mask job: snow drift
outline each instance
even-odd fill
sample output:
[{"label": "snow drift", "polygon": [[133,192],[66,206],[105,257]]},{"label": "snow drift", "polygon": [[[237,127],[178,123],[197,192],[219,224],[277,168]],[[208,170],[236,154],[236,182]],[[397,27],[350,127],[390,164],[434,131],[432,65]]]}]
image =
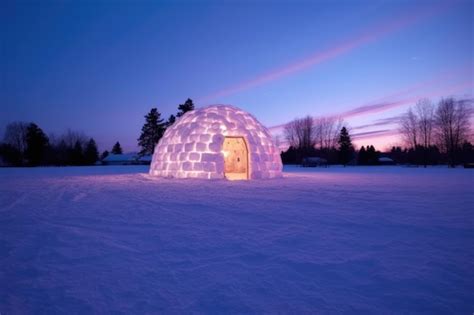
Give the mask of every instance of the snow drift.
[{"label": "snow drift", "polygon": [[473,170],[457,169],[378,167],[311,169],[295,168],[281,179],[231,182],[224,180],[173,180],[147,175],[148,167],[130,166],[0,169],[0,313],[5,314],[313,314],[471,314],[474,309],[474,213]]}]

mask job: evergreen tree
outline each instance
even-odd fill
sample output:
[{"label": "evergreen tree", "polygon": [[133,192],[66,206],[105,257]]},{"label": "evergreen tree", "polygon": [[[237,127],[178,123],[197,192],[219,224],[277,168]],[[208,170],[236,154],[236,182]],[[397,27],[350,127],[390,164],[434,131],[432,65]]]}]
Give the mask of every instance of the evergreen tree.
[{"label": "evergreen tree", "polygon": [[98,149],[96,143],[93,138],[90,138],[89,142],[88,142],[84,151],[84,159],[86,164],[91,165],[95,163],[98,160],[99,156]]},{"label": "evergreen tree", "polygon": [[23,159],[22,152],[12,145],[7,143],[0,143],[0,160],[1,160],[8,165],[13,166],[21,166],[23,162]]},{"label": "evergreen tree", "polygon": [[166,127],[166,123],[163,123],[163,119],[161,119],[161,114],[156,108],[152,108],[150,112],[145,116],[146,121],[142,128],[141,134],[138,140],[138,143],[141,148],[140,155],[148,155],[152,154],[155,146],[163,135]]},{"label": "evergreen tree", "polygon": [[111,153],[114,154],[123,154],[123,153],[120,143],[117,141],[113,147]]},{"label": "evergreen tree", "polygon": [[27,146],[25,152],[25,156],[31,166],[39,165],[43,162],[43,158],[47,147],[49,144],[49,139],[39,127],[35,123],[30,123],[27,128],[26,135],[26,144]]},{"label": "evergreen tree", "polygon": [[67,145],[64,139],[63,138],[55,147],[55,164],[60,165],[67,165],[72,163],[70,159],[70,149]]},{"label": "evergreen tree", "polygon": [[71,151],[71,161],[73,165],[83,165],[84,163],[84,154],[82,144],[79,140],[77,140],[74,145],[74,146]]},{"label": "evergreen tree", "polygon": [[103,151],[103,152],[100,157],[100,160],[102,160],[106,158],[109,154],[109,152],[110,151],[107,150]]},{"label": "evergreen tree", "polygon": [[364,146],[362,146],[359,151],[358,158],[358,164],[361,165],[366,165],[367,163],[367,154],[366,150]]},{"label": "evergreen tree", "polygon": [[183,116],[186,112],[194,110],[194,106],[193,102],[189,97],[185,102],[184,104],[180,104],[178,107],[178,110],[177,117],[179,117]]},{"label": "evergreen tree", "polygon": [[396,146],[398,147],[393,146],[390,153],[390,158],[394,160],[396,164],[404,164],[405,162],[405,158],[404,153],[401,148],[402,147]]},{"label": "evergreen tree", "polygon": [[343,127],[340,132],[338,143],[339,145],[339,162],[344,165],[344,167],[349,163],[352,157],[354,150],[349,133],[345,127]]},{"label": "evergreen tree", "polygon": [[462,163],[466,164],[470,163],[474,163],[474,147],[470,142],[466,141],[465,141],[462,146],[460,154],[461,160]]},{"label": "evergreen tree", "polygon": [[375,165],[378,164],[378,154],[375,149],[373,145],[371,145],[367,147],[367,164],[371,165]]},{"label": "evergreen tree", "polygon": [[166,123],[166,127],[168,127],[172,125],[176,121],[176,117],[174,115],[170,115],[170,117],[169,117],[167,122]]}]

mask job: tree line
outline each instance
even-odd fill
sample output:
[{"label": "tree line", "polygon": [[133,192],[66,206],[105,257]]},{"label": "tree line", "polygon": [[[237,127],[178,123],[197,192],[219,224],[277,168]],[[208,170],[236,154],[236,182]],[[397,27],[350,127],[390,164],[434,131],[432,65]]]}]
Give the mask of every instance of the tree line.
[{"label": "tree line", "polygon": [[435,105],[428,99],[421,99],[402,116],[399,123],[399,130],[403,140],[404,148],[396,147],[392,149],[392,154],[411,163],[427,166],[433,164],[445,163],[452,167],[459,164],[473,162],[472,149],[472,145],[469,141],[470,123],[470,118],[472,113],[472,109],[466,100],[457,100],[453,98],[443,98]]},{"label": "tree line", "polygon": [[[469,141],[471,108],[466,101],[452,98],[444,98],[435,107],[429,99],[421,99],[399,119],[399,129],[404,145],[395,147],[383,155],[392,158],[397,164],[414,164],[421,165],[446,164],[453,166],[463,163],[472,163],[474,159],[474,147]],[[109,151],[104,151],[100,156],[95,140],[79,132],[69,130],[59,137],[53,135],[47,136],[39,126],[34,123],[15,122],[7,125],[4,138],[0,145],[0,156],[4,164],[15,166],[60,165],[91,165],[108,156]],[[308,116],[293,120],[284,126],[284,136],[289,145],[289,149],[281,153],[283,164],[300,164],[305,157],[319,157],[325,159],[328,164],[342,164],[377,165],[382,152],[378,152],[373,145],[363,146],[357,152],[352,143],[349,130],[342,119],[338,117],[325,117],[315,118]],[[178,112],[165,120],[161,118],[161,113],[154,107],[145,116],[145,122],[137,139],[140,149],[139,156],[151,155],[157,143],[163,136],[167,128],[174,124],[177,118],[194,109],[194,102],[189,98],[182,104],[178,105]],[[123,153],[120,143],[116,141],[110,153],[119,154]]]},{"label": "tree line", "polygon": [[[95,165],[97,161],[102,160],[110,154],[124,154],[119,141],[115,143],[110,151],[106,150],[99,155],[99,150],[94,139],[78,131],[67,130],[64,134],[57,136],[53,134],[47,136],[45,132],[35,123],[17,122],[12,122],[6,126],[3,140],[0,144],[0,163],[12,166],[28,166],[51,165],[63,166],[70,165]],[[161,114],[156,108],[152,108],[149,113],[145,116],[146,121],[143,126],[138,142],[141,149],[140,155],[152,154],[155,146],[163,135],[166,129],[174,123],[177,117],[183,116],[186,112],[194,110],[194,104],[192,100],[188,98],[183,104],[178,105],[178,112],[174,115],[170,115],[166,122],[161,118]]]},{"label": "tree line", "polygon": [[[68,130],[63,134],[59,136],[52,134],[48,136],[36,123],[16,122],[12,122],[6,126],[4,137],[2,142],[0,142],[0,164],[15,166],[35,166],[44,165],[67,166],[94,165],[97,161],[102,160],[110,154],[124,154],[119,141],[115,143],[110,151],[106,150],[99,155],[98,147],[95,140],[81,132],[77,131]],[[170,115],[167,121],[161,118],[161,114],[156,108],[152,108],[149,113],[145,116],[145,121],[138,142],[141,149],[140,155],[152,154],[155,146],[163,135],[166,129],[174,123],[176,119],[182,116],[189,111],[194,110],[194,105],[192,100],[188,98],[184,103],[178,105],[178,112],[174,115]]]},{"label": "tree line", "polygon": [[0,155],[4,164],[13,166],[66,165],[92,165],[98,160],[99,156],[97,145],[94,139],[86,136],[83,133],[69,130],[58,138],[54,135],[47,136],[41,128],[36,123],[14,122],[7,125],[3,141],[0,145]]},{"label": "tree line", "polygon": [[338,163],[346,165],[354,158],[355,151],[347,127],[345,127],[342,119],[338,117],[328,117],[314,118],[310,116],[295,119],[284,126],[284,136],[289,145],[289,149],[281,154],[282,160],[284,164],[300,164],[304,158],[311,157],[319,157],[325,159],[330,164],[334,164]]},{"label": "tree line", "polygon": [[470,130],[470,118],[473,111],[467,101],[450,98],[442,98],[436,106],[428,99],[421,99],[403,115],[399,119],[399,131],[404,146],[396,146],[389,152],[382,153],[376,150],[373,145],[363,146],[357,152],[353,147],[347,126],[343,128],[344,123],[342,119],[337,117],[330,117],[314,118],[309,116],[302,118],[297,118],[285,125],[284,130],[284,136],[289,145],[288,149],[281,154],[283,163],[288,164],[300,164],[305,157],[320,157],[326,159],[329,164],[340,164],[377,165],[381,156],[389,157],[397,164],[431,165],[446,164],[452,167],[461,164],[474,163],[474,146],[469,142]]}]

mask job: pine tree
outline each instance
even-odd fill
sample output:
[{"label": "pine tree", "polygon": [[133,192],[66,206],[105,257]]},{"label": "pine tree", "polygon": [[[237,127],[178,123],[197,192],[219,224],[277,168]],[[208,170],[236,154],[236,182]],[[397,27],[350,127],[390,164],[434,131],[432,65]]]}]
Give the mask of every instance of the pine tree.
[{"label": "pine tree", "polygon": [[176,117],[174,115],[170,115],[166,123],[166,127],[170,127],[176,120]]},{"label": "pine tree", "polygon": [[142,128],[141,134],[138,140],[138,145],[142,148],[139,154],[143,156],[152,154],[155,146],[164,134],[166,127],[166,123],[163,123],[163,119],[161,119],[161,114],[156,108],[152,108],[150,112],[145,116],[146,121]]},{"label": "pine tree", "polygon": [[109,152],[110,151],[106,150],[104,151],[103,151],[100,157],[100,160],[102,160],[106,158],[109,154]]},{"label": "pine tree", "polygon": [[343,127],[340,132],[338,143],[339,145],[339,162],[345,166],[349,163],[352,157],[354,149],[351,140],[350,136],[346,128],[344,127]]},{"label": "pine tree", "polygon": [[364,146],[362,146],[359,151],[358,158],[358,164],[361,165],[366,165],[367,163],[367,154],[366,150]]},{"label": "pine tree", "polygon": [[179,117],[183,116],[186,112],[194,110],[194,106],[193,102],[189,97],[185,102],[184,104],[180,104],[178,107],[178,110],[177,117]]},{"label": "pine tree", "polygon": [[369,145],[371,146],[367,146],[367,164],[372,165],[376,165],[378,162],[378,154],[375,149],[373,145]]},{"label": "pine tree", "polygon": [[99,158],[98,148],[97,147],[96,143],[93,138],[90,138],[89,142],[88,142],[84,151],[84,155],[85,163],[89,165],[91,165],[95,163]]},{"label": "pine tree", "polygon": [[49,139],[44,133],[41,128],[39,128],[35,123],[30,123],[27,128],[26,135],[26,144],[27,146],[25,152],[25,156],[28,161],[30,165],[34,166],[38,165],[43,162],[44,155],[47,147],[49,144]]},{"label": "pine tree", "polygon": [[111,153],[114,154],[123,154],[123,153],[120,143],[117,141],[115,145],[113,147]]},{"label": "pine tree", "polygon": [[12,145],[7,143],[0,143],[0,156],[1,160],[7,164],[5,165],[17,166],[21,166],[23,162],[22,152]]},{"label": "pine tree", "polygon": [[84,154],[81,142],[78,139],[75,143],[74,147],[72,148],[71,155],[71,160],[73,165],[83,165],[84,163]]}]

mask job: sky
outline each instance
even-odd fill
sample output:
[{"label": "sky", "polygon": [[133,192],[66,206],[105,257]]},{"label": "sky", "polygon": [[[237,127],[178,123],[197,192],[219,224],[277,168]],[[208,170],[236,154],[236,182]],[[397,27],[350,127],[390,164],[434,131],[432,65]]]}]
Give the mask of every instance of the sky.
[{"label": "sky", "polygon": [[47,133],[59,135],[68,129],[79,130],[97,140],[100,150],[109,150],[117,140],[126,151],[136,151],[144,115],[155,106],[165,119],[176,113],[178,105],[190,97],[198,107],[214,104],[232,104],[250,112],[274,134],[281,137],[282,125],[295,118],[306,116],[339,116],[343,118],[358,146],[372,144],[382,150],[400,143],[395,120],[420,98],[427,97],[436,102],[443,97],[472,98],[474,94],[474,1],[268,1],[129,1],[7,1],[0,3],[0,131],[11,121],[34,121]]}]

